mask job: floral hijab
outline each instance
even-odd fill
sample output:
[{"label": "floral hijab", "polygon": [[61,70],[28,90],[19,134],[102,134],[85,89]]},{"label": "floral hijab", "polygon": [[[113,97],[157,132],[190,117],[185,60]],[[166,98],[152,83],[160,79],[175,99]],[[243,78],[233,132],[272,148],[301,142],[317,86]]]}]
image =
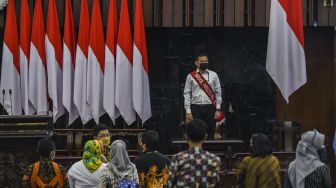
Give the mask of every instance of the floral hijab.
[{"label": "floral hijab", "polygon": [[96,171],[102,164],[101,157],[102,151],[101,144],[96,140],[90,140],[85,143],[83,156],[82,159],[84,166],[92,173]]}]

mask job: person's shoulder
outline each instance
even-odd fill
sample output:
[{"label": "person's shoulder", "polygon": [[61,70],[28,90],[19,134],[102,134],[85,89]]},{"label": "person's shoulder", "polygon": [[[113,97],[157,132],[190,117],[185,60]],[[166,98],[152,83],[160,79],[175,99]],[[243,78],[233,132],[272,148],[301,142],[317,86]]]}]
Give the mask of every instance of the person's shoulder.
[{"label": "person's shoulder", "polygon": [[170,161],[170,158],[159,152],[156,154],[163,159],[167,161]]},{"label": "person's shoulder", "polygon": [[186,151],[182,151],[178,153],[173,155],[172,158],[172,160],[177,160],[183,158],[181,157],[186,157],[189,153],[189,152],[187,149]]},{"label": "person's shoulder", "polygon": [[206,70],[210,73],[208,74],[212,74],[216,75],[218,74],[214,71],[208,69]]},{"label": "person's shoulder", "polygon": [[220,161],[220,158],[216,155],[215,154],[208,151],[205,151],[205,155],[209,158],[215,160]]}]

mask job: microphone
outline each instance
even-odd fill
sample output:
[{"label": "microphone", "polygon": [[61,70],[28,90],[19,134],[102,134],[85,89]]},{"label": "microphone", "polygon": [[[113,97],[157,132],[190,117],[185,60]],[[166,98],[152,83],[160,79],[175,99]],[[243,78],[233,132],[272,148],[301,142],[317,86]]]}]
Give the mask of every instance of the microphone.
[{"label": "microphone", "polygon": [[13,90],[9,89],[10,100],[11,114],[12,115],[13,115],[12,102],[12,91]]},{"label": "microphone", "polygon": [[4,115],[5,106],[4,103],[5,89],[3,89],[2,92],[2,97],[3,95],[2,101],[3,107],[2,114]]}]

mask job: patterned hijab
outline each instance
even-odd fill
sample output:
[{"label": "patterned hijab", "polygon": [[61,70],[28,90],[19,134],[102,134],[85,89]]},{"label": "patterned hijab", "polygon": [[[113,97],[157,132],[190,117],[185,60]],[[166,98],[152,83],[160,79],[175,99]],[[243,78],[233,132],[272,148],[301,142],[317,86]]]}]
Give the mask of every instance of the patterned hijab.
[{"label": "patterned hijab", "polygon": [[305,188],[304,181],[305,178],[319,167],[325,165],[322,163],[318,154],[318,150],[324,145],[325,135],[322,134],[315,130],[313,131],[309,131],[301,135],[301,139],[297,145],[296,154],[296,159],[290,163],[288,171],[288,175],[291,183],[293,187],[300,188]]},{"label": "patterned hijab", "polygon": [[110,163],[107,164],[107,166],[113,173],[117,178],[129,177],[133,177],[135,173],[135,168],[134,164],[130,161],[128,154],[126,150],[126,145],[124,141],[120,140],[116,140],[111,144],[110,149]]},{"label": "patterned hijab", "polygon": [[101,148],[101,144],[96,140],[90,140],[85,143],[83,156],[82,159],[84,166],[92,173],[96,171],[102,164],[101,157],[102,152]]}]

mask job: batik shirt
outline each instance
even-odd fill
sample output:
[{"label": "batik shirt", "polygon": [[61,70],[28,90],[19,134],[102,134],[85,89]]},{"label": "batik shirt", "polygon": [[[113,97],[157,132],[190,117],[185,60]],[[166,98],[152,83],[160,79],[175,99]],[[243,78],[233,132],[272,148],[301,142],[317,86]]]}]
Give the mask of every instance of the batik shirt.
[{"label": "batik shirt", "polygon": [[217,186],[219,182],[220,160],[217,156],[207,151],[205,151],[198,147],[195,147],[185,151],[177,154],[173,156],[170,166],[169,170],[169,174],[168,187],[179,187],[183,188],[188,187],[192,188],[199,187],[205,187],[209,188]]},{"label": "batik shirt", "polygon": [[[37,175],[40,177],[43,182],[47,184],[48,183],[56,176],[53,166],[50,159],[46,158],[42,158],[39,160],[40,166]],[[23,187],[31,187],[30,185],[31,181],[31,177],[34,167],[34,166],[35,163],[27,167],[27,168],[24,174],[23,181]],[[66,168],[60,165],[59,164],[59,168],[63,178],[64,178],[64,182],[63,187],[68,187],[67,172]]]}]

